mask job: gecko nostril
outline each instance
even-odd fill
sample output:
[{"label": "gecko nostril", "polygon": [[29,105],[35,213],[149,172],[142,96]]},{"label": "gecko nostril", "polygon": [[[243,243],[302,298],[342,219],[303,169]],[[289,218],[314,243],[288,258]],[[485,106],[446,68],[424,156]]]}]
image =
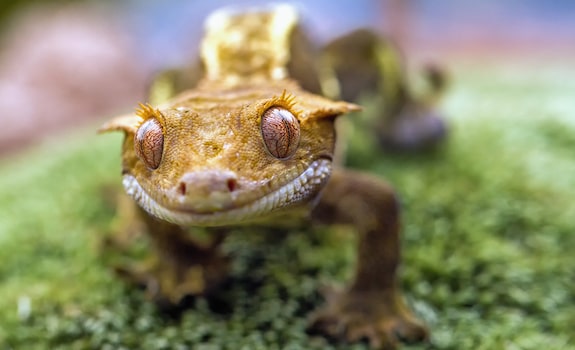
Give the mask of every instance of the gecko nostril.
[{"label": "gecko nostril", "polygon": [[230,192],[234,192],[237,187],[237,183],[235,179],[231,178],[227,180],[227,187],[229,191]]},{"label": "gecko nostril", "polygon": [[182,181],[179,185],[178,188],[178,193],[183,196],[186,195],[187,189],[186,183]]}]

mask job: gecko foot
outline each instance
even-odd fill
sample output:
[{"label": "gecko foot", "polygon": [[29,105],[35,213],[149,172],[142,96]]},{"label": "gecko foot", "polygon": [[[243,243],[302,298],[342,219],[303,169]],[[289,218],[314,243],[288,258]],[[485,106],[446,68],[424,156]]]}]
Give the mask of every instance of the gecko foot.
[{"label": "gecko foot", "polygon": [[169,308],[179,306],[186,297],[204,295],[208,294],[224,282],[228,273],[229,261],[213,247],[202,247],[191,241],[184,242],[178,241],[177,245],[165,245],[152,257],[148,260],[135,266],[119,266],[114,269],[124,279],[145,289],[149,297],[162,307]]},{"label": "gecko foot", "polygon": [[326,294],[327,304],[312,315],[309,329],[311,333],[319,333],[339,341],[355,342],[360,341],[367,341],[373,349],[396,349],[399,341],[412,342],[422,341],[428,339],[428,332],[426,328],[407,308],[395,290],[373,292],[343,291],[328,290]]}]

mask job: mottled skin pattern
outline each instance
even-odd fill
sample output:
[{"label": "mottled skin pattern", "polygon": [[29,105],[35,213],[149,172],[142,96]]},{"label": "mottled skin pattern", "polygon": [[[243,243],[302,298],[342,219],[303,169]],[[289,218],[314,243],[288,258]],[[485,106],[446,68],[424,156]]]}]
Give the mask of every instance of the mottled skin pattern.
[{"label": "mottled skin pattern", "polygon": [[[415,341],[427,338],[427,331],[405,305],[398,287],[396,272],[400,257],[398,205],[393,191],[385,182],[374,176],[332,167],[335,141],[334,120],[340,115],[360,108],[354,104],[334,101],[305,91],[287,75],[290,58],[290,36],[298,30],[296,13],[290,7],[278,6],[268,12],[218,13],[208,19],[202,51],[206,74],[197,87],[178,96],[159,106],[142,106],[135,114],[118,117],[102,127],[102,131],[122,130],[125,134],[122,153],[122,169],[126,191],[139,205],[137,210],[121,209],[125,216],[144,227],[155,248],[155,257],[151,263],[139,269],[119,269],[125,277],[147,288],[150,295],[160,303],[177,304],[186,296],[208,294],[225,279],[228,261],[217,249],[229,227],[281,224],[285,222],[352,225],[359,236],[357,272],[348,288],[327,292],[325,305],[310,316],[310,330],[344,341],[367,340],[373,348],[395,348],[399,340]],[[264,134],[275,135],[279,132],[263,133],[262,115],[273,108],[281,108],[295,117],[300,135],[299,141],[288,148],[294,153],[281,159],[274,156],[263,140]],[[211,227],[216,238],[211,244],[198,244],[190,238],[188,228],[196,226]],[[147,131],[138,133],[140,126],[151,119],[153,131],[141,142]]]}]

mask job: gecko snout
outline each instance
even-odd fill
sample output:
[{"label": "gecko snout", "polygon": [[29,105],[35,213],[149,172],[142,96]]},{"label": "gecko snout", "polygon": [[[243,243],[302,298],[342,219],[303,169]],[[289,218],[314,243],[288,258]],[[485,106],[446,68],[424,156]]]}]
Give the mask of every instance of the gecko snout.
[{"label": "gecko snout", "polygon": [[206,171],[192,172],[184,174],[174,189],[179,202],[191,211],[199,213],[208,213],[228,209],[233,206],[235,196],[234,192],[240,188],[237,176],[232,171],[226,171],[214,170],[212,171]]},{"label": "gecko snout", "polygon": [[224,194],[234,192],[238,187],[238,183],[237,176],[232,171],[213,171],[192,172],[184,174],[181,178],[177,187],[177,191],[179,195],[188,197],[189,196],[197,197],[196,196],[208,197],[216,193]]}]

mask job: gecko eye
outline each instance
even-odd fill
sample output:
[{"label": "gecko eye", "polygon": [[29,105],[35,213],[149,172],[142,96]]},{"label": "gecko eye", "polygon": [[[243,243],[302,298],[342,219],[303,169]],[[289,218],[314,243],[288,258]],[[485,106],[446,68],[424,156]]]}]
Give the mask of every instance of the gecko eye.
[{"label": "gecko eye", "polygon": [[150,118],[141,125],[134,136],[134,142],[136,155],[143,161],[148,168],[155,169],[159,167],[162,158],[164,139],[162,127],[159,121],[154,118]]},{"label": "gecko eye", "polygon": [[288,110],[280,107],[272,107],[264,112],[261,118],[261,131],[264,143],[270,154],[279,159],[284,159],[288,158],[294,154],[299,144],[300,138],[300,128],[299,123],[295,116]]}]

